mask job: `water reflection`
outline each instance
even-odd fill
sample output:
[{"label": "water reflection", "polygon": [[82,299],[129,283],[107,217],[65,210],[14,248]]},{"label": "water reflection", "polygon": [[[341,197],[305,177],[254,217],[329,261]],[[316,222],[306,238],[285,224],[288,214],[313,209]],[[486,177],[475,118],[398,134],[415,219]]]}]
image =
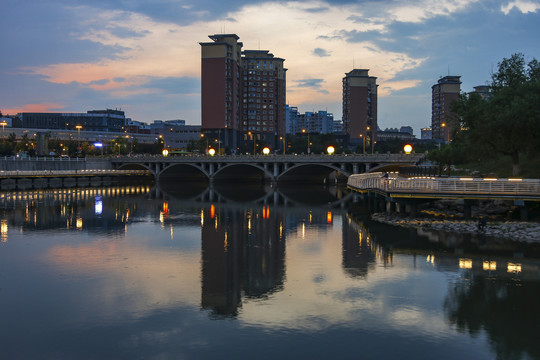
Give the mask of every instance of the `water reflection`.
[{"label": "water reflection", "polygon": [[[441,358],[467,357],[492,358],[494,353],[501,358],[539,357],[536,341],[538,311],[533,304],[540,294],[540,270],[533,245],[510,244],[481,239],[386,226],[369,221],[365,210],[352,207],[350,194],[340,188],[285,189],[260,186],[254,189],[225,187],[187,189],[172,183],[169,188],[123,187],[0,194],[0,265],[0,310],[5,326],[0,335],[9,345],[0,352],[10,358],[28,345],[28,339],[43,339],[34,350],[25,350],[28,358],[126,358],[160,353],[165,358],[212,358],[234,353],[239,358],[274,358],[285,353],[295,358],[345,358],[357,355],[359,346],[368,354],[388,357],[415,358],[442,351]],[[16,326],[25,330],[24,339],[7,330]],[[87,337],[98,347],[81,346]],[[65,344],[78,344],[68,351]]]}]

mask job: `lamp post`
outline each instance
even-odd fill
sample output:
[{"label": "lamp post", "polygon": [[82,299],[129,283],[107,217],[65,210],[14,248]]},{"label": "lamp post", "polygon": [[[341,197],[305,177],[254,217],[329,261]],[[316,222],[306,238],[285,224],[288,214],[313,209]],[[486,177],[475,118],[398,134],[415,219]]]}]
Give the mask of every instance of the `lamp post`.
[{"label": "lamp post", "polygon": [[281,138],[279,139],[283,141],[283,154],[285,154],[285,145],[286,147],[285,142],[285,136],[281,136],[283,137],[279,137]]},{"label": "lamp post", "polygon": [[253,155],[255,155],[255,141],[254,134],[252,132],[248,132],[248,134],[250,137],[250,138],[253,142]]},{"label": "lamp post", "polygon": [[[308,137],[307,146],[307,153],[309,156],[310,152],[310,134],[311,133],[307,132]],[[306,129],[302,129],[302,133],[306,133]]]},{"label": "lamp post", "polygon": [[361,139],[362,137],[363,143],[363,154],[365,154],[365,142],[366,138],[367,137],[363,136],[363,134],[360,134]]},{"label": "lamp post", "polygon": [[79,151],[83,150],[81,148],[81,143],[80,132],[82,128],[82,125],[76,125],[75,128],[77,129],[78,133],[79,150]]},{"label": "lamp post", "polygon": [[0,125],[2,125],[2,140],[5,141],[4,129],[7,124],[7,123],[4,119],[1,123],[0,121]]}]

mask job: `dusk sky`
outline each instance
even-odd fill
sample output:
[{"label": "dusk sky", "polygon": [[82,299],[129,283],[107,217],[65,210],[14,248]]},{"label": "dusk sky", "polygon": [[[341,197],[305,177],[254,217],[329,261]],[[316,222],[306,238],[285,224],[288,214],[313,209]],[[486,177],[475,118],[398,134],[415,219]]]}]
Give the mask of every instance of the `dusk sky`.
[{"label": "dusk sky", "polygon": [[540,58],[540,0],[456,0],[364,1],[342,0],[321,1],[191,0],[1,0],[2,19],[0,69],[0,111],[11,116],[19,112],[85,112],[92,109],[121,108],[131,119],[150,123],[154,120],[185,119],[188,124],[200,124],[200,42],[207,42],[209,34],[236,33],[247,49],[270,50],[275,56],[284,58],[287,71],[287,102],[301,111],[327,110],[341,119],[342,77],[354,67],[368,69],[379,85],[379,128],[411,125],[419,138],[419,128],[431,125],[431,87],[442,75],[461,75],[462,91],[471,91],[474,86],[486,84],[499,61],[517,52],[525,54],[526,59]]}]

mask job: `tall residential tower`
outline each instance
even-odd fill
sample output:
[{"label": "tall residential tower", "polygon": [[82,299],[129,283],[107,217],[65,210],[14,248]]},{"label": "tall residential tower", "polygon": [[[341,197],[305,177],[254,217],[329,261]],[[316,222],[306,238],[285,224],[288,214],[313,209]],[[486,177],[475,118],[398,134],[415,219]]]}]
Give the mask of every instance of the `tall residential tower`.
[{"label": "tall residential tower", "polygon": [[368,69],[352,69],[343,79],[343,127],[345,132],[349,135],[351,143],[359,144],[363,142],[364,150],[366,146],[373,148],[374,142],[376,141],[377,123],[377,90],[376,77],[368,75]]},{"label": "tall residential tower", "polygon": [[283,59],[275,57],[267,50],[242,50],[243,45],[236,34],[218,34],[209,36],[212,42],[200,43],[202,52],[202,82],[201,86],[202,110],[202,129],[203,133],[232,151],[254,151],[255,145],[265,143],[277,149],[281,143],[279,138],[285,136],[286,72]]},{"label": "tall residential tower", "polygon": [[431,126],[432,130],[432,139],[437,139],[446,142],[450,142],[455,131],[459,129],[459,120],[456,114],[452,110],[453,103],[459,99],[461,82],[460,80],[460,76],[446,76],[438,80],[438,83],[432,86],[432,122]]}]

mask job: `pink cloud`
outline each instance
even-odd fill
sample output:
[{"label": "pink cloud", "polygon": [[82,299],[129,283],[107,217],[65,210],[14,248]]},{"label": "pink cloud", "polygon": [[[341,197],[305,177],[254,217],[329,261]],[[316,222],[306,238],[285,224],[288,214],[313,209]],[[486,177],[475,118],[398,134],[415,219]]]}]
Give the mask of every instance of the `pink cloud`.
[{"label": "pink cloud", "polygon": [[50,112],[59,111],[65,107],[65,105],[54,103],[43,103],[39,104],[26,104],[21,107],[15,108],[4,108],[0,109],[3,115],[14,115],[21,112]]}]

